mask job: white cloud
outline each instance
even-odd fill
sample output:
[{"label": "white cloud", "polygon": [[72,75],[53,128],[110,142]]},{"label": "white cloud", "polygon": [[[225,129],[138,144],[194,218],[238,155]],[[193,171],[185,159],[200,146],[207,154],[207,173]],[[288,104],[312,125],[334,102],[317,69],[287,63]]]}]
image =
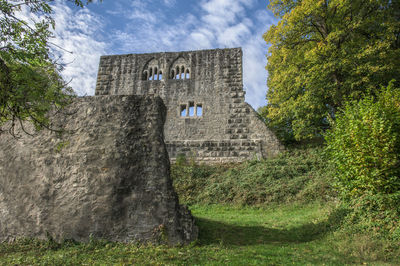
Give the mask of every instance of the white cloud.
[{"label": "white cloud", "polygon": [[[54,37],[49,40],[50,49],[57,62],[64,65],[62,76],[77,93],[79,95],[93,95],[96,82],[97,72],[100,55],[104,54],[106,47],[105,42],[98,40],[99,32],[102,24],[100,18],[95,15],[86,8],[72,10],[68,5],[59,0],[52,4],[53,12],[53,16],[55,23]],[[16,15],[32,24],[41,19],[30,12],[27,8],[24,8]]]},{"label": "white cloud", "polygon": [[176,4],[176,0],[163,0],[163,1],[166,6],[171,7],[175,5]]},{"label": "white cloud", "polygon": [[239,0],[218,0],[202,1],[198,4],[193,4],[193,9],[197,12],[166,19],[158,10],[153,9],[155,3],[134,0],[132,3],[133,10],[127,10],[124,12],[132,14],[128,18],[140,19],[147,18],[147,23],[138,25],[130,25],[121,31],[117,31],[113,39],[119,43],[121,52],[133,52],[128,50],[134,48],[136,52],[153,52],[175,50],[186,50],[206,48],[236,46],[240,45],[240,39],[250,31],[251,21],[245,15],[245,8],[251,5],[255,1]]},{"label": "white cloud", "polygon": [[206,49],[211,47],[212,45],[212,39],[207,37],[204,33],[200,32],[192,32],[189,37],[189,42],[186,43],[190,44],[188,46],[192,48],[190,49]]},{"label": "white cloud", "polygon": [[142,20],[148,23],[155,23],[159,20],[157,20],[157,16],[153,13],[149,11],[145,10],[133,10],[133,12],[129,14],[128,18],[133,20],[137,19]]},{"label": "white cloud", "polygon": [[146,7],[146,1],[136,0],[132,0],[131,5],[132,7],[137,8],[144,9],[142,8]]},{"label": "white cloud", "polygon": [[218,43],[223,44],[229,47],[233,47],[238,46],[242,44],[244,40],[251,36],[251,32],[250,28],[252,25],[251,21],[247,20],[245,21],[237,24],[233,26],[229,27],[224,31],[222,33],[218,38]]},{"label": "white cloud", "polygon": [[[228,0],[209,0],[205,1],[203,0],[201,4],[201,7],[208,13],[215,16],[224,16],[228,17],[229,20],[232,20],[232,15],[238,16],[245,11],[245,7],[244,5],[246,2],[251,5],[252,4],[250,3],[255,1],[251,1],[235,0],[234,1]],[[248,6],[250,5],[245,5]]]},{"label": "white cloud", "polygon": [[130,19],[131,20],[143,20],[140,22],[144,22],[148,24],[155,25],[160,22],[160,20],[164,19],[164,14],[160,12],[155,9],[156,6],[150,2],[134,0],[131,4],[132,9],[122,7],[122,15],[126,18]]},{"label": "white cloud", "polygon": [[265,70],[266,60],[265,52],[264,48],[265,44],[261,41],[261,36],[258,36],[259,40],[258,41],[256,36],[253,36],[253,38],[248,40],[243,46],[243,74],[244,84],[246,91],[246,101],[248,102],[256,109],[261,106],[266,104],[265,96],[266,96],[267,87],[266,83],[267,79],[267,71]]},{"label": "white cloud", "polygon": [[269,13],[265,10],[261,10],[256,13],[256,18],[253,22],[256,29],[254,32],[242,45],[244,53],[243,60],[244,83],[246,90],[246,99],[255,109],[266,104],[267,82],[268,73],[265,68],[267,61],[266,56],[267,50],[267,46],[265,42],[262,38],[263,33],[267,30],[272,23],[275,23],[275,19],[272,14]]},{"label": "white cloud", "polygon": [[105,53],[107,46],[105,42],[101,41],[98,37],[102,26],[101,19],[86,8],[81,9],[78,11],[73,10],[66,5],[60,2],[56,2],[53,7],[54,11],[54,17],[56,25],[55,34],[55,38],[51,41],[56,45],[53,50],[55,54],[60,57],[61,61],[66,64],[62,74],[66,81],[70,81],[69,85],[80,95],[93,95],[95,87],[99,60],[100,56]]}]

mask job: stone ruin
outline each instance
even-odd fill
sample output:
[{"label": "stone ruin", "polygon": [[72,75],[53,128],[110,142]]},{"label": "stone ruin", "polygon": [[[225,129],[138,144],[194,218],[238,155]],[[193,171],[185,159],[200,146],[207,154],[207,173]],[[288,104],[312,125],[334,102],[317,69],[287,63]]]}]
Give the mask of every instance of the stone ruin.
[{"label": "stone ruin", "polygon": [[55,240],[72,239],[79,241],[88,241],[90,237],[115,241],[141,241],[164,242],[171,244],[187,243],[197,238],[197,230],[190,212],[178,203],[178,198],[173,188],[169,173],[169,161],[163,140],[163,126],[165,119],[165,107],[160,98],[147,96],[96,96],[76,99],[66,110],[69,115],[59,114],[52,118],[54,129],[63,126],[66,132],[60,136],[45,130],[33,136],[23,135],[18,140],[6,134],[0,135],[0,241],[9,241],[16,238],[31,237],[46,239],[50,236]]},{"label": "stone ruin", "polygon": [[167,116],[164,128],[165,142],[171,162],[176,160],[179,155],[184,155],[197,161],[214,163],[242,161],[255,158],[264,158],[277,155],[283,148],[276,137],[266,126],[251,106],[245,102],[242,77],[242,52],[240,48],[182,52],[155,53],[102,56],[100,61],[95,95],[156,95],[162,98],[167,108]]},{"label": "stone ruin", "polygon": [[179,204],[169,173],[170,160],[174,161],[181,154],[203,162],[226,162],[273,156],[281,151],[282,146],[249,105],[245,103],[242,79],[242,52],[240,48],[186,52],[107,56],[101,56],[95,96],[78,98],[64,111],[69,115],[57,114],[51,116],[54,128],[64,127],[64,134],[59,135],[49,131],[38,132],[33,137],[23,134],[18,140],[4,133],[0,137],[0,241],[8,241],[21,237],[52,238],[56,240],[71,239],[87,242],[91,237],[115,241],[162,241],[172,244],[186,244],[197,237],[197,229],[189,210]]}]

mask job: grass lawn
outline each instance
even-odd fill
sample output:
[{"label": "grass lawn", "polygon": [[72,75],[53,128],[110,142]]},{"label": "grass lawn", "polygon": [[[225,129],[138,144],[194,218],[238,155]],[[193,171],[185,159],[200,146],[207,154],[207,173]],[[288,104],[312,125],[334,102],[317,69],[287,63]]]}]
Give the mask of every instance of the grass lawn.
[{"label": "grass lawn", "polygon": [[[291,205],[271,207],[267,209],[251,207],[234,207],[218,205],[199,205],[191,207],[200,230],[198,241],[188,246],[182,247],[175,247],[114,243],[99,241],[95,241],[85,244],[68,242],[60,244],[49,241],[21,240],[13,244],[0,244],[0,264],[5,265],[27,264],[58,265],[84,264],[88,265],[127,264],[150,265],[295,265],[336,265],[353,264],[384,265],[385,263],[374,258],[370,253],[375,251],[367,249],[365,259],[362,253],[350,253],[346,251],[347,242],[333,232],[334,215],[329,207],[315,203],[308,205]],[[393,258],[389,258],[386,265],[392,265],[400,262]]]}]

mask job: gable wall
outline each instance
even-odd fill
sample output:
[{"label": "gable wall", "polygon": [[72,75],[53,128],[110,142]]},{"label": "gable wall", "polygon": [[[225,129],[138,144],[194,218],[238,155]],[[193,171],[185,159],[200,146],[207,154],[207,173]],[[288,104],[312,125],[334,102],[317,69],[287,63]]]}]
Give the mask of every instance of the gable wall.
[{"label": "gable wall", "polygon": [[[102,56],[100,62],[96,90],[96,95],[132,94],[139,95],[157,95],[162,98],[167,108],[167,116],[164,130],[165,140],[170,158],[173,162],[179,154],[184,154],[197,160],[214,162],[223,161],[241,161],[247,159],[274,156],[283,148],[272,132],[269,131],[250,105],[245,102],[242,77],[242,51],[240,47],[232,49],[223,49],[182,52],[141,54]],[[181,116],[181,109],[185,104],[188,109],[190,104],[202,106],[202,116]],[[183,65],[185,74],[189,70],[190,79],[176,79],[177,67],[181,70]],[[148,80],[149,74],[162,72],[162,80]]]}]

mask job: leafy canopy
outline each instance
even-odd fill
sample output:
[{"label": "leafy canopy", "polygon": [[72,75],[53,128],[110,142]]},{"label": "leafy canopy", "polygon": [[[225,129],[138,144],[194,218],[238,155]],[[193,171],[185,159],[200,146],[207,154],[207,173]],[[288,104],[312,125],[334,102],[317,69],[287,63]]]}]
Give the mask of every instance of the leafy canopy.
[{"label": "leafy canopy", "polygon": [[334,118],[337,110],[347,98],[358,99],[366,92],[376,92],[382,84],[386,84],[394,78],[400,81],[400,2],[387,0],[272,0],[268,6],[280,20],[277,25],[273,25],[264,35],[265,41],[270,44],[267,68],[269,75],[268,79],[267,106],[263,111],[271,127],[282,130],[278,134],[284,138],[306,139],[320,135],[325,129],[329,127],[328,118]]},{"label": "leafy canopy", "polygon": [[[27,121],[33,124],[37,130],[43,128],[50,128],[49,121],[47,114],[50,109],[59,110],[71,101],[73,92],[62,79],[60,75],[61,65],[57,63],[51,53],[50,46],[53,44],[49,41],[53,36],[52,31],[55,25],[52,15],[51,0],[0,0],[0,134],[6,130],[13,134],[15,127],[18,123],[27,134],[23,122]],[[83,7],[83,2],[79,0],[68,0],[79,7]],[[22,11],[29,11],[29,20],[23,18]]]}]

